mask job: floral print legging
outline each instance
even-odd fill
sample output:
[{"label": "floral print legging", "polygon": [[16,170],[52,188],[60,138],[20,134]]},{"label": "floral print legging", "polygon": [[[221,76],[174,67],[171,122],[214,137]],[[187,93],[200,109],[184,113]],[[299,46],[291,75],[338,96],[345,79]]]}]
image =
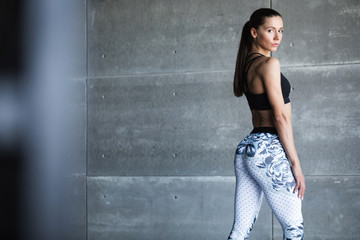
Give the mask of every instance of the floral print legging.
[{"label": "floral print legging", "polygon": [[263,195],[265,195],[269,205],[282,227],[284,240],[303,240],[303,219],[301,209],[301,201],[293,191],[296,184],[293,174],[291,170],[291,165],[282,146],[277,134],[271,133],[250,133],[246,138],[241,141],[237,148],[234,161],[236,178],[235,205],[234,223],[232,230],[228,239],[235,240],[247,240],[255,222],[262,203]]}]

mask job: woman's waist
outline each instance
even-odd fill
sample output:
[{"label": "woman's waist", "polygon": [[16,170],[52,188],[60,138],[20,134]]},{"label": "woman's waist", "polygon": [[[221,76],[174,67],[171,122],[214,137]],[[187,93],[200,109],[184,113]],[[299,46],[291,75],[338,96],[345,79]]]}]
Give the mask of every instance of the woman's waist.
[{"label": "woman's waist", "polygon": [[251,133],[267,133],[278,134],[277,129],[276,130],[275,126],[254,126],[253,131],[252,129]]}]

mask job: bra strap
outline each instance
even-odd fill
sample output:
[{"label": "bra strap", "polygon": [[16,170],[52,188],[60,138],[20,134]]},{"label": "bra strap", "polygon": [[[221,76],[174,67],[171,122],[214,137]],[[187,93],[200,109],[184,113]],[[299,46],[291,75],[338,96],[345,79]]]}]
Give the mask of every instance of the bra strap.
[{"label": "bra strap", "polygon": [[[251,59],[247,62],[246,61],[245,68],[245,75],[247,74],[248,70],[253,62],[258,58],[259,58],[265,55],[263,55],[259,53],[257,53],[261,55],[262,56],[257,56]],[[255,53],[248,55],[247,58],[250,56],[254,54],[257,54]]]},{"label": "bra strap", "polygon": [[253,55],[255,54],[259,54],[263,56],[266,56],[262,54],[257,52],[252,52],[254,53],[250,53],[249,56],[248,54],[246,58],[248,58]]},{"label": "bra strap", "polygon": [[[247,56],[245,62],[245,70],[243,74],[244,74],[245,80],[246,88],[248,88],[248,85],[246,80],[248,71],[250,67],[250,66],[256,59],[263,56],[266,56],[260,53],[255,52],[253,53],[252,53],[248,55]],[[247,61],[250,56],[255,55],[253,54],[258,54],[260,55],[253,58],[248,61]]]}]

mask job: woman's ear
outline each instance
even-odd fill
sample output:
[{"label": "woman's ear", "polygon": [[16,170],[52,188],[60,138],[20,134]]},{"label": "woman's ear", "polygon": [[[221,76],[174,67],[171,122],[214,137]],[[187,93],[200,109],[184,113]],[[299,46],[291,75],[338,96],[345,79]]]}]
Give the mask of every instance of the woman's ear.
[{"label": "woman's ear", "polygon": [[251,35],[254,40],[256,40],[257,36],[257,30],[255,28],[251,28],[250,33],[251,31]]}]

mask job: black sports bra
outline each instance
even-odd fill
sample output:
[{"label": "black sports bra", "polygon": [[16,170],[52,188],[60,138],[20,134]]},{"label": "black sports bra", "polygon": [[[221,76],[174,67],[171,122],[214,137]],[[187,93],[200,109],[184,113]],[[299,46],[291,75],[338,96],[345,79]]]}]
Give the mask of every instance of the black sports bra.
[{"label": "black sports bra", "polygon": [[[251,110],[272,110],[268,97],[266,92],[259,94],[254,94],[248,91],[245,93],[249,106]],[[283,74],[281,72],[281,85],[282,93],[284,101],[285,104],[290,102],[289,96],[291,87],[289,82]],[[247,73],[250,66],[255,60],[256,59],[265,55],[258,53],[253,53],[248,55],[246,61],[251,55],[256,54],[260,54],[260,56],[255,57],[245,64],[245,81],[247,77]]]}]

